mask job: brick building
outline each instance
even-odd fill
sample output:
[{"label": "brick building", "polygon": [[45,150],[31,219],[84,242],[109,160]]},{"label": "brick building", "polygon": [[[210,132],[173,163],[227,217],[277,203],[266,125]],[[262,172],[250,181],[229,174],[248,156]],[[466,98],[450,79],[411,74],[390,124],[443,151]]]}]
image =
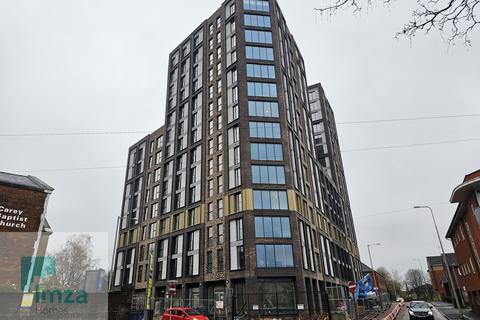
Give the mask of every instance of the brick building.
[{"label": "brick building", "polygon": [[446,235],[452,242],[457,259],[458,267],[457,277],[460,284],[464,289],[468,295],[468,299],[472,308],[476,313],[480,313],[480,257],[479,253],[480,247],[480,207],[480,169],[470,174],[466,175],[462,183],[454,189],[450,201],[452,203],[458,203],[458,205],[453,218]]},{"label": "brick building", "polygon": [[[215,13],[202,23],[171,52],[169,59],[168,86],[164,126],[134,144],[129,150],[122,209],[118,230],[117,245],[111,282],[112,316],[121,319],[133,314],[160,314],[163,310],[171,285],[175,286],[177,304],[201,307],[218,318],[245,316],[296,317],[297,312],[322,314],[327,311],[326,288],[336,286],[344,289],[348,281],[355,280],[360,276],[359,255],[341,161],[338,141],[332,144],[328,155],[317,154],[312,115],[319,116],[325,109],[314,109],[318,100],[327,101],[323,92],[314,92],[319,85],[308,88],[304,61],[277,2],[273,0],[226,0]],[[333,172],[318,160],[330,156],[336,165]],[[329,127],[334,126],[333,113],[329,113]]]},{"label": "brick building", "polygon": [[[426,258],[427,260],[428,271],[433,288],[436,301],[448,301],[453,302],[453,297],[449,281],[447,272],[445,268],[442,256],[431,256]],[[447,253],[446,256],[447,262],[452,273],[453,276],[457,262],[457,261],[454,253]],[[458,287],[455,283],[453,288],[457,288],[458,292]]]},{"label": "brick building", "polygon": [[46,218],[48,199],[53,189],[38,178],[31,176],[23,176],[0,172],[0,264],[2,268],[0,275],[0,291],[5,295],[0,298],[0,314],[5,315],[16,310],[20,304],[23,291],[31,290],[38,279],[33,278],[29,276],[31,270],[41,270],[43,259],[34,259],[38,256],[43,257],[45,253],[49,237],[52,232]]}]

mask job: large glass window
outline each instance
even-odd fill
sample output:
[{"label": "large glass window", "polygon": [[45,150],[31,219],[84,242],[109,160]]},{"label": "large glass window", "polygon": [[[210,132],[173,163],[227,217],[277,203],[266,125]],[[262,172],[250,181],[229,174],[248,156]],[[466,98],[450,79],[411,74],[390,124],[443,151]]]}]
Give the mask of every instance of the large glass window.
[{"label": "large glass window", "polygon": [[272,44],[272,33],[269,31],[248,30],[247,30],[245,30],[245,41],[248,42],[258,43],[265,44]]},{"label": "large glass window", "polygon": [[262,190],[254,190],[254,209],[271,209],[284,210],[288,210],[288,206],[287,195],[286,191]]},{"label": "large glass window", "polygon": [[269,278],[267,279],[258,279],[257,283],[258,287],[257,291],[259,294],[259,299],[258,303],[260,307],[260,313],[271,316],[273,315],[288,314],[296,314],[295,287],[293,280],[288,278]]},{"label": "large glass window", "polygon": [[241,219],[230,220],[230,270],[240,270],[245,268],[244,246],[243,243],[243,220]]},{"label": "large glass window", "polygon": [[285,174],[284,167],[282,166],[255,165],[252,165],[252,182],[262,184],[285,184]]},{"label": "large glass window", "polygon": [[274,122],[251,122],[249,123],[250,133],[250,137],[255,138],[274,138],[278,139],[282,137],[281,136],[280,123]]},{"label": "large glass window", "polygon": [[268,0],[244,0],[244,9],[247,10],[261,11],[265,12],[269,12],[269,4]]},{"label": "large glass window", "polygon": [[283,157],[282,144],[255,143],[251,143],[251,159],[256,160],[283,161]]},{"label": "large glass window", "polygon": [[248,82],[248,96],[259,97],[277,97],[277,88],[275,83],[252,82],[251,82]]},{"label": "large glass window", "polygon": [[248,101],[249,116],[266,117],[279,117],[278,104],[277,102],[252,101]]},{"label": "large glass window", "polygon": [[290,221],[289,217],[283,217],[261,216],[256,216],[255,219],[255,233],[257,238],[291,238],[291,230]]},{"label": "large glass window", "polygon": [[274,79],[275,77],[275,69],[274,65],[251,64],[247,64],[247,76],[250,77],[263,78],[267,78]]},{"label": "large glass window", "polygon": [[256,263],[258,268],[281,268],[294,267],[293,252],[292,245],[286,245],[278,244],[272,245],[256,244],[256,256],[257,260]]},{"label": "large glass window", "polygon": [[262,47],[252,46],[246,46],[246,55],[247,59],[264,60],[269,61],[273,61],[274,57],[273,48]]},{"label": "large glass window", "polygon": [[244,17],[245,25],[248,26],[263,27],[270,28],[271,26],[271,20],[269,16],[257,15],[249,14],[245,14]]}]

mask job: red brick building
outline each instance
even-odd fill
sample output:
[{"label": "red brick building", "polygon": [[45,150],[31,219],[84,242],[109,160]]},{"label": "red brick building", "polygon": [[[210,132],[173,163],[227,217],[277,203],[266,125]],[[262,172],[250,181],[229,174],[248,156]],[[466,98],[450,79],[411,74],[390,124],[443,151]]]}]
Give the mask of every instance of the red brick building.
[{"label": "red brick building", "polygon": [[480,210],[479,206],[480,202],[480,169],[470,174],[466,175],[462,183],[454,189],[450,201],[452,203],[458,203],[458,205],[446,236],[447,238],[451,239],[457,259],[458,265],[458,271],[457,273],[458,281],[468,295],[468,299],[472,308],[476,313],[480,313],[480,227]]},{"label": "red brick building", "polygon": [[37,178],[30,176],[23,176],[0,172],[0,264],[2,268],[0,275],[0,314],[7,316],[17,310],[24,292],[33,288],[37,279],[34,274],[42,268],[43,260],[34,257],[44,257],[51,230],[46,218],[48,199],[54,189]]},{"label": "red brick building", "polygon": [[[434,299],[438,301],[448,301],[453,302],[453,298],[451,288],[449,284],[448,275],[444,265],[443,258],[442,256],[431,256],[427,257],[427,261],[428,271],[433,289],[435,295]],[[447,253],[446,256],[447,262],[452,273],[452,276],[455,271],[455,266],[457,265],[457,261],[454,253]],[[458,291],[458,287],[457,284],[454,284],[454,288]]]}]

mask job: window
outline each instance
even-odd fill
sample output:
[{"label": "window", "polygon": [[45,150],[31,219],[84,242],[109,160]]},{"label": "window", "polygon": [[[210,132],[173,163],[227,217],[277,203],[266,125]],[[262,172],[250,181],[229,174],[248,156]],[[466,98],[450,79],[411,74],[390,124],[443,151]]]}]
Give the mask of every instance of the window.
[{"label": "window", "polygon": [[291,238],[291,234],[290,217],[282,217],[260,216],[256,216],[255,219],[255,233],[257,238]]},{"label": "window", "polygon": [[261,190],[260,190],[254,190],[254,209],[271,209],[288,210],[287,194],[286,191]]},{"label": "window", "polygon": [[277,97],[277,88],[275,83],[253,82],[248,82],[248,96],[263,97]]},{"label": "window", "polygon": [[249,116],[264,117],[279,117],[278,104],[277,102],[273,102],[253,101],[249,101],[248,104]]},{"label": "window", "polygon": [[180,229],[180,214],[177,214],[173,216],[173,230],[177,230]]},{"label": "window", "polygon": [[282,144],[256,143],[251,143],[251,160],[258,160],[265,161],[263,160],[274,161],[283,161],[283,157]]},{"label": "window", "polygon": [[219,245],[223,244],[224,240],[224,235],[223,224],[218,224],[217,227],[217,245]]},{"label": "window", "polygon": [[210,24],[209,27],[209,35],[212,35],[213,33],[214,28],[213,24]]},{"label": "window", "polygon": [[245,265],[244,249],[243,242],[243,220],[241,219],[230,220],[230,270],[239,270],[244,269]]},{"label": "window", "polygon": [[195,209],[190,209],[192,210],[188,210],[187,216],[187,220],[188,226],[193,226],[195,223]]},{"label": "window", "polygon": [[213,255],[212,251],[208,251],[207,254],[207,273],[212,273],[213,271]]},{"label": "window", "polygon": [[151,218],[154,218],[158,216],[158,203],[154,203],[151,208]]},{"label": "window", "polygon": [[247,30],[245,30],[245,38],[246,42],[260,43],[265,44],[272,44],[272,33],[268,31]]},{"label": "window", "polygon": [[284,167],[282,166],[255,165],[252,165],[252,182],[262,184],[285,184],[285,176]]},{"label": "window", "polygon": [[246,10],[261,11],[265,12],[269,12],[270,8],[269,9],[269,4],[268,0],[244,0],[244,9]]},{"label": "window", "polygon": [[214,150],[213,148],[214,146],[213,141],[211,138],[208,142],[208,155],[212,155]]},{"label": "window", "polygon": [[121,251],[117,253],[116,265],[114,279],[114,286],[118,286],[121,284],[121,280],[123,267],[123,257],[124,253],[125,252]]},{"label": "window", "polygon": [[217,138],[217,150],[220,151],[223,149],[223,139],[222,135],[218,135]]},{"label": "window", "polygon": [[223,127],[222,115],[218,115],[220,116],[217,116],[217,130],[221,130]]},{"label": "window", "polygon": [[200,231],[196,230],[187,234],[187,272],[189,276],[194,276],[199,274],[199,258],[200,236]]},{"label": "window", "polygon": [[221,16],[217,17],[216,24],[218,29],[219,28],[221,27],[221,17],[219,17]]},{"label": "window", "polygon": [[217,190],[219,194],[222,193],[223,193],[223,176],[218,176],[217,179]]},{"label": "window", "polygon": [[245,13],[244,18],[245,26],[251,26],[269,28],[271,27],[271,20],[269,16],[247,14],[246,14]]},{"label": "window", "polygon": [[223,156],[221,155],[220,154],[217,158],[217,172],[221,172],[220,173],[223,171]]},{"label": "window", "polygon": [[222,110],[222,98],[221,96],[217,98],[217,111],[221,112]]},{"label": "window", "polygon": [[249,123],[250,133],[250,137],[255,138],[274,138],[278,139],[281,138],[280,123],[272,122],[251,122]]},{"label": "window", "polygon": [[132,249],[127,250],[125,265],[125,269],[124,282],[126,284],[132,284],[133,282],[133,271],[135,259],[135,248],[130,248]]},{"label": "window", "polygon": [[263,78],[267,78],[274,79],[275,77],[275,69],[274,65],[249,64],[247,64],[247,76],[250,77]]},{"label": "window", "polygon": [[218,251],[217,249],[217,272],[223,272],[224,270],[224,256],[223,249],[219,249]]},{"label": "window", "polygon": [[241,193],[237,193],[232,196],[233,198],[233,202],[232,213],[236,213],[243,210],[242,199],[242,195]]},{"label": "window", "polygon": [[168,243],[168,239],[164,239],[164,240],[159,241],[157,249],[157,279],[162,279],[160,280],[166,279],[167,275],[167,261]]},{"label": "window", "polygon": [[257,292],[259,292],[259,300],[257,303],[262,306],[262,313],[270,315],[291,314],[296,312],[295,289],[295,285],[293,279],[283,278],[259,278],[257,282]]},{"label": "window", "polygon": [[159,198],[160,192],[160,186],[158,185],[154,187],[153,190],[153,200],[155,200]]},{"label": "window", "polygon": [[219,218],[223,218],[223,199],[221,199],[217,201],[217,210],[218,216]]},{"label": "window", "polygon": [[151,239],[156,237],[157,233],[157,226],[156,222],[151,224],[150,225],[150,233],[149,238]]},{"label": "window", "polygon": [[213,180],[208,180],[208,197],[212,197],[213,195]]},{"label": "window", "polygon": [[280,244],[270,245],[256,244],[256,263],[258,268],[281,268],[294,267],[293,252],[292,245],[282,245]]},{"label": "window", "polygon": [[207,207],[208,213],[208,221],[211,221],[213,218],[213,213],[214,215],[213,208],[213,203],[208,203]]},{"label": "window", "polygon": [[209,65],[212,66],[214,62],[214,58],[213,53],[210,53],[209,56]]},{"label": "window", "polygon": [[171,253],[172,251],[170,266],[170,278],[177,278],[182,276],[182,266],[183,244],[183,235],[179,235],[177,236],[172,238],[171,244],[172,242]]},{"label": "window", "polygon": [[207,228],[207,246],[209,247],[213,246],[213,227],[211,226]]},{"label": "window", "polygon": [[264,60],[269,61],[273,61],[274,57],[273,48],[260,47],[254,46],[246,46],[246,55],[247,59]]}]

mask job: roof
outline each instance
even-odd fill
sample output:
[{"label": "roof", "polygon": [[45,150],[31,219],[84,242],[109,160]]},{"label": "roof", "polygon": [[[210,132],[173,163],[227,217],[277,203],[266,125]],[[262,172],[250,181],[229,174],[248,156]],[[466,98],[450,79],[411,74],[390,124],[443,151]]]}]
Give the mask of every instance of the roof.
[{"label": "roof", "polygon": [[476,190],[480,190],[480,170],[478,170],[465,176],[464,181],[453,190],[450,201],[452,203],[456,203],[465,201],[470,194]]},{"label": "roof", "polygon": [[4,172],[0,172],[0,185],[4,185],[9,186],[21,188],[28,189],[41,192],[51,193],[54,189],[47,184],[41,180],[35,177],[30,175],[26,176],[8,173]]},{"label": "roof", "polygon": [[[427,257],[427,263],[430,268],[430,266],[439,265],[443,265],[443,260],[442,256],[429,256],[431,257]],[[446,256],[447,262],[449,266],[453,266],[457,265],[457,262],[456,257],[454,253],[447,253]]]},{"label": "roof", "polygon": [[371,272],[372,270],[372,268],[362,262],[360,262],[361,264],[361,271],[364,272]]}]

